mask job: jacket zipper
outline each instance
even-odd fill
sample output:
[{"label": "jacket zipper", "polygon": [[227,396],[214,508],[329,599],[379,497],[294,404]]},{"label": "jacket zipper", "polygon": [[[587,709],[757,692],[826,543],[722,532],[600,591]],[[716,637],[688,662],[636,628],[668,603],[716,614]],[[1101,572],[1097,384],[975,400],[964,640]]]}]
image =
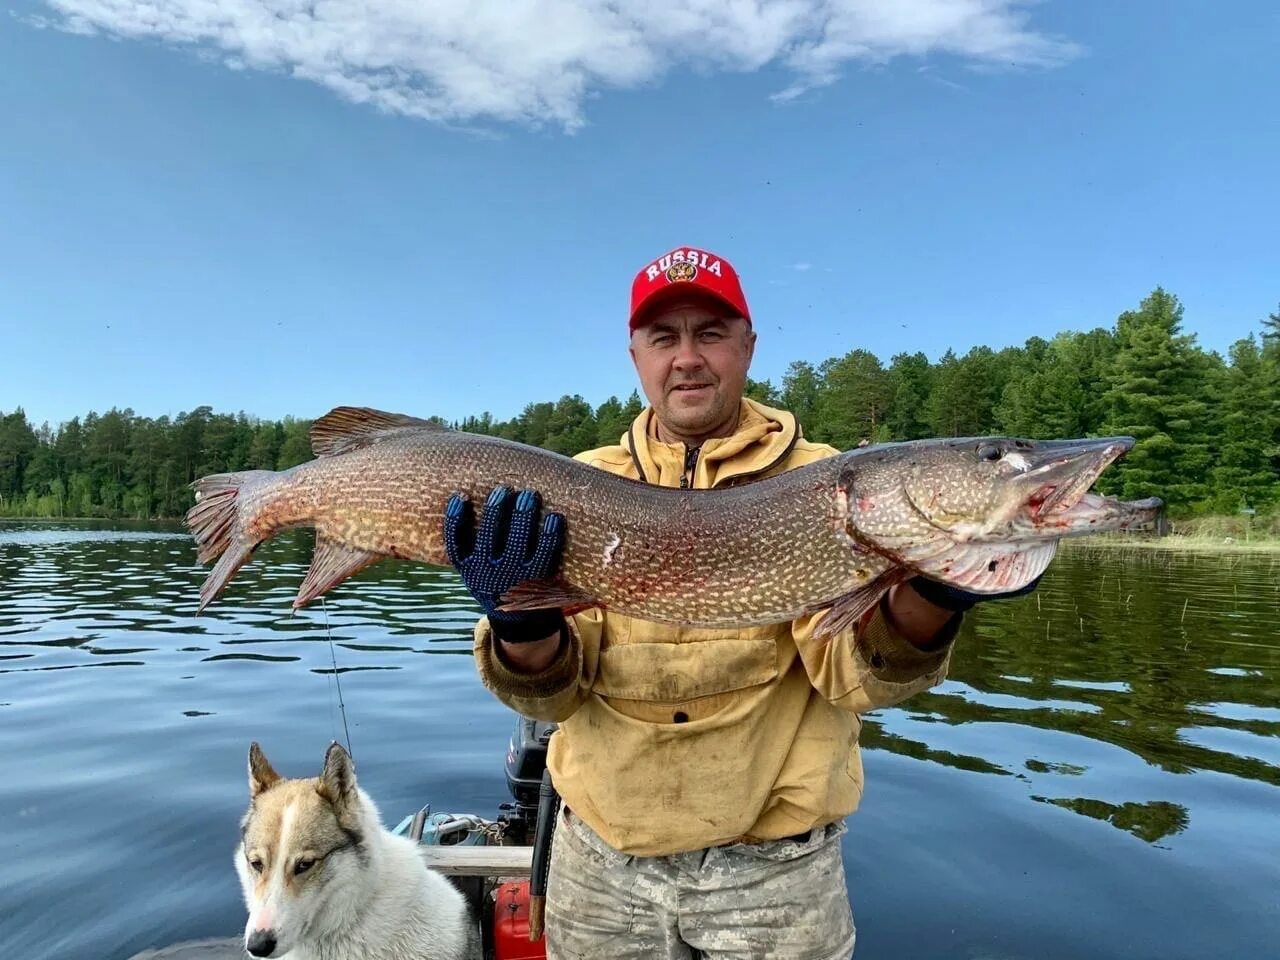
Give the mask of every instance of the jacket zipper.
[{"label": "jacket zipper", "polygon": [[682,474],[680,486],[683,490],[690,488],[694,474],[696,470],[697,461],[700,453],[700,446],[696,447],[686,447],[684,462],[684,473]]},{"label": "jacket zipper", "polygon": [[772,469],[787,458],[795,448],[801,436],[798,426],[784,450],[771,461],[764,466],[728,477],[724,482],[717,484],[717,486],[732,486],[744,481],[754,478]]},{"label": "jacket zipper", "polygon": [[[796,446],[802,435],[798,424],[784,450],[765,466],[727,478],[727,482],[717,486],[731,486],[758,476],[772,469],[788,457]],[[628,428],[629,453],[638,475],[638,479],[643,482],[650,482],[640,460],[634,429],[634,420]],[[695,466],[700,447],[692,451]],[[686,466],[688,463],[689,451],[686,451]],[[688,487],[682,478],[682,488]]]}]

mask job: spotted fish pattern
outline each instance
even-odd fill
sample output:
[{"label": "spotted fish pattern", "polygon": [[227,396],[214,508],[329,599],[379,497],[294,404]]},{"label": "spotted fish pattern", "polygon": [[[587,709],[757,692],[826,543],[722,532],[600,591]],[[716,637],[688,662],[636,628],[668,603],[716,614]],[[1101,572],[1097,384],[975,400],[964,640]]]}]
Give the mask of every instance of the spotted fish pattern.
[{"label": "spotted fish pattern", "polygon": [[717,490],[665,489],[606,473],[558,454],[506,440],[446,429],[430,421],[364,408],[340,406],[312,425],[314,460],[286,470],[218,474],[195,481],[197,503],[185,516],[202,562],[217,561],[200,591],[201,610],[215,598],[260,543],[291,527],[314,526],[317,550],[293,604],[299,608],[384,556],[446,566],[442,522],[446,501],[456,491],[481,504],[495,485],[539,490],[545,508],[565,515],[567,537],[557,580],[527,584],[507,595],[503,609],[604,607],[633,617],[688,626],[737,627],[786,621],[819,610],[828,610],[818,634],[830,635],[869,608],[894,583],[916,572],[989,593],[1014,588],[1041,572],[1061,536],[1150,527],[1160,512],[1159,500],[1128,504],[1084,494],[1099,472],[1133,443],[1125,437],[1102,441],[938,440],[864,447],[765,479]]}]

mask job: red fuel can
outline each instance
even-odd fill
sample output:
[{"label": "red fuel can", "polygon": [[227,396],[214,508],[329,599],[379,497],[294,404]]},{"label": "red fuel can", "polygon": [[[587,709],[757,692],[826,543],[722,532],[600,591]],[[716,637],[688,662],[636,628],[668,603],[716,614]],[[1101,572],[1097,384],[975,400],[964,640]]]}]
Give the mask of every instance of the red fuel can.
[{"label": "red fuel can", "polygon": [[529,942],[529,881],[513,881],[500,884],[494,892],[493,930],[494,960],[546,960],[544,941]]}]

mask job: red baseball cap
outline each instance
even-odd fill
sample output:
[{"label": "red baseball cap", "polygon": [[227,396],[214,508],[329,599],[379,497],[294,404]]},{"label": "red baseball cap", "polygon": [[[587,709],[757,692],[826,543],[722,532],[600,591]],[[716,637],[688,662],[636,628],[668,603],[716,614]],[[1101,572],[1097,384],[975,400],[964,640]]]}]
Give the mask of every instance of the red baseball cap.
[{"label": "red baseball cap", "polygon": [[633,281],[629,327],[631,332],[643,324],[645,315],[664,302],[684,296],[701,294],[711,297],[731,309],[734,315],[751,322],[748,306],[737,274],[729,261],[711,252],[689,247],[679,247],[663,255],[640,270]]}]

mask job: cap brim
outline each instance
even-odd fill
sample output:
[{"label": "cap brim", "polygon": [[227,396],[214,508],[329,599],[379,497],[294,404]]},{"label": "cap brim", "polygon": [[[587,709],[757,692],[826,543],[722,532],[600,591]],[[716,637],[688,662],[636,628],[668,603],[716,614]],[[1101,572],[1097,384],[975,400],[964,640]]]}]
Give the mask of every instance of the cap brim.
[{"label": "cap brim", "polygon": [[719,294],[697,284],[685,282],[671,284],[656,291],[646,298],[630,318],[629,329],[633,331],[649,322],[655,310],[676,301],[684,299],[694,300],[704,299],[728,310],[726,316],[746,319],[750,322],[749,317],[745,317],[741,308]]}]

